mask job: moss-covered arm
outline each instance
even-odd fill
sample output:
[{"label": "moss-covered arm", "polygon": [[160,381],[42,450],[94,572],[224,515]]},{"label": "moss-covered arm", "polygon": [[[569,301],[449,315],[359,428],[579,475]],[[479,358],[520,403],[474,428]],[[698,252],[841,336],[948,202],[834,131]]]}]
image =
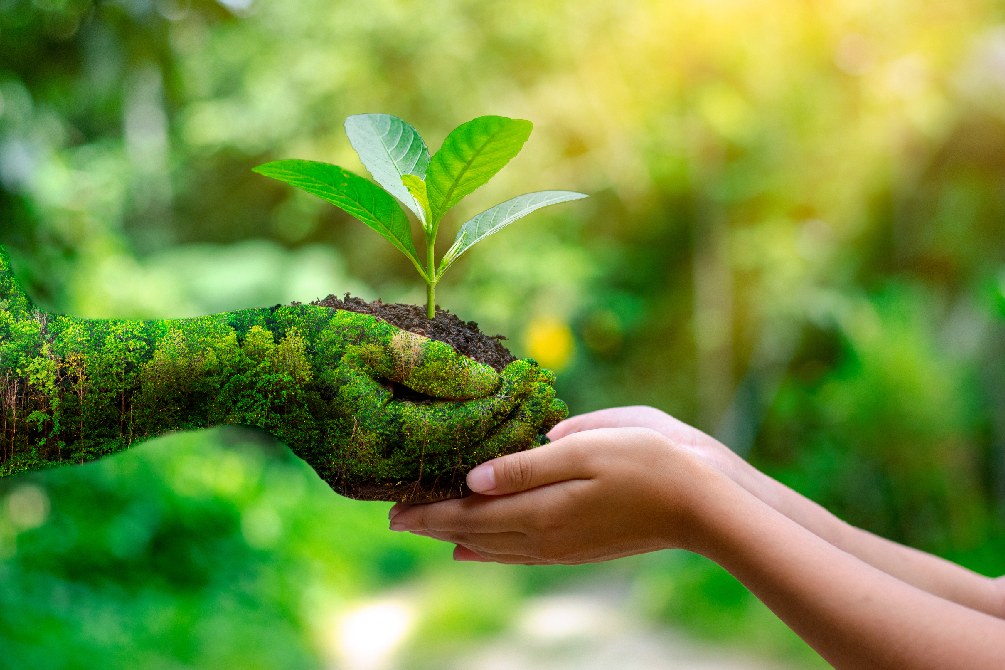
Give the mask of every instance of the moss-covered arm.
[{"label": "moss-covered arm", "polygon": [[259,427],[284,442],[339,494],[362,499],[426,501],[463,494],[464,473],[479,462],[541,444],[543,434],[566,415],[565,405],[555,398],[552,374],[529,360],[514,361],[501,372],[458,354],[448,345],[402,330],[371,316],[313,305],[276,306],[177,320],[92,320],[49,314],[36,309],[13,275],[5,249],[0,251],[0,477],[56,465],[94,460],[165,432],[231,424]]}]

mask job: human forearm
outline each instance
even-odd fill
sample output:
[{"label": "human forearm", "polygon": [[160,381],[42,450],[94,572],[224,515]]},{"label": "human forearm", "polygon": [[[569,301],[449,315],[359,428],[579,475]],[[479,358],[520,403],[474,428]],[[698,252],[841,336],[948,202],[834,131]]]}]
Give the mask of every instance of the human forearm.
[{"label": "human forearm", "polygon": [[978,574],[945,560],[875,535],[846,523],[821,506],[750,466],[745,464],[734,469],[734,480],[764,503],[837,548],[900,580],[938,596],[1000,618],[1005,618],[1005,589],[1000,582]]},{"label": "human forearm", "polygon": [[704,527],[707,535],[699,551],[727,569],[823,656],[837,668],[998,668],[1005,657],[1005,622],[910,585],[834,546],[741,488],[725,484],[708,493]]},{"label": "human forearm", "polygon": [[1005,584],[976,574],[950,562],[879,537],[845,523],[821,506],[761,472],[717,440],[661,411],[650,407],[633,406],[601,410],[573,417],[559,425],[552,433],[553,438],[599,427],[646,427],[657,431],[726,476],[766,504],[828,542],[891,575],[937,595],[996,616],[1005,617]]},{"label": "human forearm", "polygon": [[[266,428],[271,411],[275,416],[274,396],[282,393],[287,403],[300,399],[312,374],[303,359],[304,337],[295,332],[274,332],[261,328],[271,322],[271,309],[248,310],[192,319],[158,320],[90,320],[35,311],[14,315],[9,309],[2,312],[6,326],[0,340],[0,391],[3,397],[2,473],[91,460],[126,448],[135,442],[171,431],[238,423]],[[255,379],[269,380],[271,388],[255,388],[249,383]]]},{"label": "human forearm", "polygon": [[[969,573],[941,572],[941,591],[921,589],[844,550],[777,509],[795,503],[794,515],[826,535],[837,526],[818,508],[786,494],[770,504],[748,489],[761,485],[752,480],[741,486],[721,452],[703,449],[692,432],[669,436],[650,427],[610,426],[627,417],[610,415],[602,417],[609,427],[596,427],[597,419],[563,423],[553,434],[553,444],[484,463],[469,474],[468,485],[483,495],[431,505],[396,506],[392,510],[391,529],[408,530],[456,544],[455,559],[511,563],[572,563],[607,560],[633,553],[676,548],[697,552],[724,566],[832,664],[840,668],[978,668],[998,668],[1005,657],[1005,621],[952,600],[942,592],[953,592]],[[865,547],[893,562],[894,549],[876,541]],[[927,565],[920,558],[913,570]]]}]

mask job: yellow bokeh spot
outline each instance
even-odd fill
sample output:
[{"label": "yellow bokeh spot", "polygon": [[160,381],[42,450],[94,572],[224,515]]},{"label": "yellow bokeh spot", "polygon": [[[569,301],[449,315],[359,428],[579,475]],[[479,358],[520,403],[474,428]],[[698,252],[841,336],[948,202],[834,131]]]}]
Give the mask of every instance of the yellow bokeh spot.
[{"label": "yellow bokeh spot", "polygon": [[524,339],[528,355],[543,366],[556,371],[563,369],[570,361],[575,349],[575,343],[571,330],[566,322],[551,316],[533,318],[526,328],[524,334]]}]

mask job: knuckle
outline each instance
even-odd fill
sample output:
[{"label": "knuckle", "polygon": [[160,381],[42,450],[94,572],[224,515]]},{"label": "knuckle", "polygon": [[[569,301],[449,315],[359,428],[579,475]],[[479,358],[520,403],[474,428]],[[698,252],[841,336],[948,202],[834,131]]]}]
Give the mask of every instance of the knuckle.
[{"label": "knuckle", "polygon": [[532,485],[534,477],[534,469],[532,465],[531,459],[525,456],[521,456],[516,459],[517,463],[517,480],[521,488],[528,488]]},{"label": "knuckle", "polygon": [[504,478],[508,485],[519,490],[524,490],[532,486],[534,474],[534,468],[530,459],[524,453],[518,453],[503,461],[503,466]]},{"label": "knuckle", "polygon": [[568,451],[567,457],[570,462],[578,463],[586,469],[591,469],[597,464],[597,460],[604,450],[591,448],[591,436],[584,433],[576,433],[571,435],[563,447]]}]

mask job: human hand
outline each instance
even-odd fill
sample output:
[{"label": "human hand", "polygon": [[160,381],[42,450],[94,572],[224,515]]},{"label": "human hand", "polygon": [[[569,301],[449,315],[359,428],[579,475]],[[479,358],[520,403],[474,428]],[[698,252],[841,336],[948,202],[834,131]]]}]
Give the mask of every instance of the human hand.
[{"label": "human hand", "polygon": [[578,432],[600,428],[640,427],[652,429],[664,435],[680,447],[687,449],[734,480],[745,479],[751,468],[744,459],[716,439],[660,410],[646,406],[628,406],[599,410],[571,417],[556,425],[547,435],[553,441]]},{"label": "human hand", "polygon": [[623,427],[576,431],[536,449],[513,454],[482,464],[469,473],[467,483],[477,495],[428,505],[395,505],[391,511],[391,528],[455,543],[454,559],[526,564],[577,563],[596,562],[666,548],[698,549],[704,545],[703,502],[723,476],[691,451],[649,428]]},{"label": "human hand", "polygon": [[354,498],[424,502],[463,495],[465,473],[480,462],[540,444],[546,431],[567,414],[565,404],[555,398],[554,375],[528,359],[514,361],[500,372],[464,356],[446,344],[401,329],[368,315],[320,307],[320,324],[300,306],[278,307],[274,316],[281,329],[306,331],[315,348],[313,385],[328,402],[315,412],[311,426],[288,422],[286,415],[261,427],[283,439],[339,493]]}]

